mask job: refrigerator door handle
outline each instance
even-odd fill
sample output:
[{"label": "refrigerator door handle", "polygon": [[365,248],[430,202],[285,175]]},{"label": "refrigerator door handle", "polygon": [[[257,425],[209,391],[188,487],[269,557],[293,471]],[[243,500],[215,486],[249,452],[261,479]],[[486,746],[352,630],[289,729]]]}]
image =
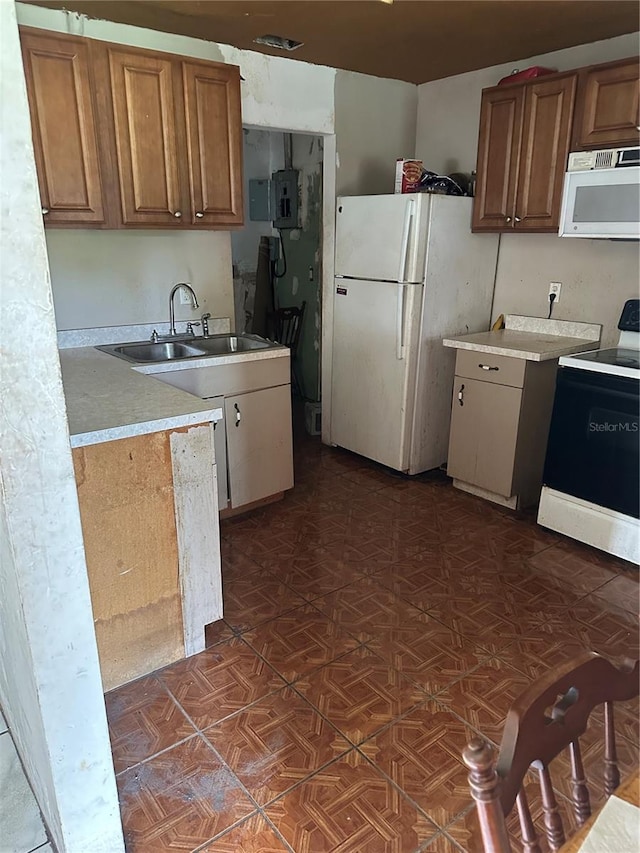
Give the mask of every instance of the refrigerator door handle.
[{"label": "refrigerator door handle", "polygon": [[409,245],[410,229],[411,223],[414,213],[414,203],[413,199],[408,199],[405,211],[401,244],[400,259],[398,275],[398,281],[401,282],[405,280],[405,275]]},{"label": "refrigerator door handle", "polygon": [[396,328],[396,354],[397,360],[402,360],[404,356],[404,295],[405,285],[400,282],[397,286]]}]

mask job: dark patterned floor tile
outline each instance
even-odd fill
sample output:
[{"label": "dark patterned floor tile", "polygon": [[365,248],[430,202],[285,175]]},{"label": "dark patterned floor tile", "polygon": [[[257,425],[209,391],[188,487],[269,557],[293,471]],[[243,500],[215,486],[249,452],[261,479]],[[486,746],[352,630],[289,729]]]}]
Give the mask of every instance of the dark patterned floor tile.
[{"label": "dark patterned floor tile", "polygon": [[437,695],[437,701],[452,711],[496,745],[501,741],[504,722],[509,709],[514,701],[530,684],[529,679],[497,658],[492,658]]},{"label": "dark patterned floor tile", "polygon": [[205,728],[284,686],[282,680],[274,670],[263,660],[240,638],[235,638],[166,668],[159,673],[159,677],[198,728]]},{"label": "dark patterned floor tile", "polygon": [[476,734],[459,719],[435,702],[430,701],[415,709],[360,746],[360,750],[381,770],[395,782],[441,828],[470,806],[471,799],[467,778],[468,772],[461,759],[463,749]]},{"label": "dark patterned floor tile", "polygon": [[271,801],[340,755],[348,752],[352,745],[342,737],[303,699],[290,687],[261,699],[250,707],[205,730],[204,734],[258,803],[263,805]]},{"label": "dark patterned floor tile", "polygon": [[427,614],[421,621],[408,621],[398,628],[382,629],[376,632],[374,638],[367,642],[367,646],[387,661],[387,663],[424,689],[429,694],[437,693],[491,657],[494,650],[483,647],[473,639],[464,637]]},{"label": "dark patterned floor tile", "polygon": [[292,853],[290,846],[280,838],[271,825],[260,814],[256,813],[243,822],[199,849],[196,853]]},{"label": "dark patterned floor tile", "polygon": [[195,729],[182,712],[162,684],[155,677],[146,677],[109,692],[105,697],[115,772],[119,773],[161,751],[194,734]]},{"label": "dark patterned floor tile", "polygon": [[326,664],[357,646],[359,641],[310,604],[263,624],[243,635],[247,643],[271,664],[288,683],[294,681],[310,671]]},{"label": "dark patterned floor tile", "polygon": [[317,559],[301,557],[290,562],[281,575],[281,580],[294,590],[298,594],[309,601],[324,596],[357,580],[362,576],[363,569],[361,565],[356,566],[339,559]]},{"label": "dark patterned floor tile", "polygon": [[361,647],[311,673],[296,683],[295,688],[353,744],[358,744],[411,708],[425,700],[425,693],[391,667],[382,659],[365,647]]},{"label": "dark patterned floor tile", "polygon": [[205,626],[205,645],[207,649],[221,642],[224,642],[233,638],[234,632],[224,620],[222,619]]},{"label": "dark patterned floor tile", "polygon": [[603,601],[603,606],[608,608],[612,605],[617,608],[620,608],[628,612],[637,617],[640,610],[640,590],[637,579],[627,576],[619,575],[614,578],[593,592],[593,598],[594,602]]},{"label": "dark patterned floor tile", "polygon": [[266,814],[295,851],[321,853],[338,850],[342,853],[410,853],[437,834],[437,827],[408,800],[380,773],[355,751],[331,764],[266,808]]},{"label": "dark patterned floor tile", "polygon": [[230,627],[237,631],[245,631],[290,610],[297,608],[304,603],[305,599],[273,575],[261,579],[260,583],[256,583],[254,574],[238,577],[231,582],[223,584],[224,619]]},{"label": "dark patterned floor tile", "polygon": [[250,814],[256,809],[233,775],[224,766],[209,746],[198,734],[191,739],[120,775],[117,779],[124,833],[128,853],[171,851],[191,851]]},{"label": "dark patterned floor tile", "polygon": [[373,638],[377,630],[401,625],[409,620],[416,621],[425,619],[424,614],[378,583],[374,577],[364,577],[333,593],[314,600],[314,606],[341,627],[362,641]]}]

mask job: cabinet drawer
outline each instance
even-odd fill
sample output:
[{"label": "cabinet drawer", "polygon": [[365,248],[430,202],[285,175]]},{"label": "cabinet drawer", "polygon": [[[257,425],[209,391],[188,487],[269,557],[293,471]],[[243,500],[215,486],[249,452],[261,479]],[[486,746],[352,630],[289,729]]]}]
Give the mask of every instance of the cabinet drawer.
[{"label": "cabinet drawer", "polygon": [[456,375],[488,382],[520,388],[523,387],[526,367],[526,360],[517,358],[501,356],[477,351],[459,349],[457,355],[455,371]]}]

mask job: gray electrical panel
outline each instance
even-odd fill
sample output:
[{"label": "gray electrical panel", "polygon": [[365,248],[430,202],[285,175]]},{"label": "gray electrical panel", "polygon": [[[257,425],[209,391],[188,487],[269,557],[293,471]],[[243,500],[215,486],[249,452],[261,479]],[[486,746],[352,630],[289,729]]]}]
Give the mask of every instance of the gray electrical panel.
[{"label": "gray electrical panel", "polygon": [[273,194],[273,224],[275,228],[284,229],[293,229],[299,227],[298,220],[298,171],[293,169],[275,171],[272,176]]},{"label": "gray electrical panel", "polygon": [[249,179],[249,217],[251,221],[271,221],[273,217],[272,210],[272,182],[268,179]]}]

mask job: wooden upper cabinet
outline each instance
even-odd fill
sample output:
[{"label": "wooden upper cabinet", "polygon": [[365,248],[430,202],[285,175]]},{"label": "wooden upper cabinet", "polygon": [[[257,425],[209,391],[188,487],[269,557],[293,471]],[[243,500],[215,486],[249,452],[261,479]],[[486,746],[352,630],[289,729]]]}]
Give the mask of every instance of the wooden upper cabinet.
[{"label": "wooden upper cabinet", "polygon": [[173,85],[173,60],[146,52],[122,51],[109,48],[109,65],[119,183],[122,208],[122,220],[125,225],[175,225],[182,222],[184,202],[178,160],[178,134]]},{"label": "wooden upper cabinet", "polygon": [[581,74],[580,89],[572,149],[584,150],[622,146],[635,146],[640,144],[640,86],[638,57],[629,60],[586,69]]},{"label": "wooden upper cabinet", "polygon": [[523,115],[523,128],[518,175],[514,221],[514,230],[519,231],[547,229],[556,230],[558,226],[563,184],[569,150],[576,88],[576,74],[571,74],[546,81],[542,80],[525,87],[525,101]]},{"label": "wooden upper cabinet", "polygon": [[483,91],[478,152],[477,186],[472,225],[473,231],[524,231],[553,232],[558,230],[563,185],[571,136],[575,99],[577,75],[573,72],[539,79],[524,84],[500,86]]},{"label": "wooden upper cabinet", "polygon": [[242,136],[239,68],[232,66],[182,62],[182,76],[185,110],[192,225],[243,225],[242,158]]},{"label": "wooden upper cabinet", "polygon": [[473,212],[473,230],[500,230],[510,227],[514,213],[514,203],[522,121],[524,94],[523,87],[506,87],[483,92],[480,122],[477,174],[477,189]]},{"label": "wooden upper cabinet", "polygon": [[22,29],[21,33],[22,51],[31,116],[33,139],[41,200],[45,224],[76,225],[103,224],[104,212],[92,94],[88,46],[86,40],[69,36]]}]

